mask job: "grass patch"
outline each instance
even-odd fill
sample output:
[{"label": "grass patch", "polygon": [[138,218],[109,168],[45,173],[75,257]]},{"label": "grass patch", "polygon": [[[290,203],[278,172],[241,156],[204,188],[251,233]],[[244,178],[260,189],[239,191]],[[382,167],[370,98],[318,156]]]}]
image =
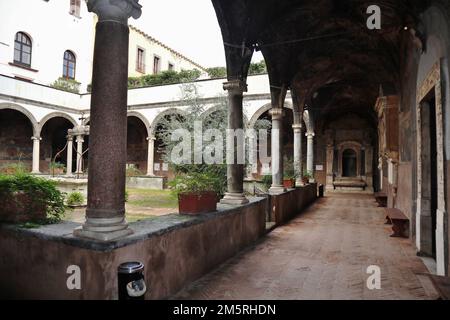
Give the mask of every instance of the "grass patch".
[{"label": "grass patch", "polygon": [[178,202],[176,198],[171,195],[170,191],[164,190],[154,190],[132,189],[128,189],[128,205],[139,207],[164,208],[177,208]]}]

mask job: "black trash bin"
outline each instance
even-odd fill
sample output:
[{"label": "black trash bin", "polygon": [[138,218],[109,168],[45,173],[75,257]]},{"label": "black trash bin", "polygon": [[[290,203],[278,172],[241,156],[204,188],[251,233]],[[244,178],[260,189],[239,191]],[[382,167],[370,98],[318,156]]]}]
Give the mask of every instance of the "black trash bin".
[{"label": "black trash bin", "polygon": [[320,184],[318,188],[319,190],[319,196],[320,198],[324,197],[324,185],[322,184]]},{"label": "black trash bin", "polygon": [[121,264],[118,268],[118,278],[119,296],[119,300],[144,300],[144,297],[147,290],[146,284],[144,278],[144,265],[140,262],[127,262]]}]

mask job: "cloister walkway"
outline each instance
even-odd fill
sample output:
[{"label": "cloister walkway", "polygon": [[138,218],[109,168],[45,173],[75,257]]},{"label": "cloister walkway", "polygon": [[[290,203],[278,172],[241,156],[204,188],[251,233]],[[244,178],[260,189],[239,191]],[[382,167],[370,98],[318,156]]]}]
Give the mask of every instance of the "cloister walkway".
[{"label": "cloister walkway", "polygon": [[[436,293],[425,276],[419,274],[428,272],[425,266],[417,256],[409,239],[390,238],[390,226],[384,225],[384,210],[377,207],[372,195],[337,194],[320,199],[306,211],[287,225],[277,228],[258,243],[229,261],[176,295],[174,299],[351,299],[437,299]],[[368,276],[367,267],[375,264],[381,268],[381,290],[369,290],[366,285]]]}]

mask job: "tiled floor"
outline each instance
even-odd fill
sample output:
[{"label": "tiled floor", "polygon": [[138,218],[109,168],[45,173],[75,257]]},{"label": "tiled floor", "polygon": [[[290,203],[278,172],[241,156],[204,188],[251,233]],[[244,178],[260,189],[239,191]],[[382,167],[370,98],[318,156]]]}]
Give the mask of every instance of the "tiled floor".
[{"label": "tiled floor", "polygon": [[[311,207],[287,225],[277,228],[253,247],[247,250],[185,289],[173,298],[178,299],[352,299],[437,299],[436,293],[425,276],[419,274],[428,272],[423,263],[416,255],[410,240],[388,237],[391,233],[390,227],[385,225],[384,210],[377,207],[372,195],[336,194],[319,200]],[[381,267],[381,290],[368,290],[366,283],[368,277],[367,268],[372,265]]]}]

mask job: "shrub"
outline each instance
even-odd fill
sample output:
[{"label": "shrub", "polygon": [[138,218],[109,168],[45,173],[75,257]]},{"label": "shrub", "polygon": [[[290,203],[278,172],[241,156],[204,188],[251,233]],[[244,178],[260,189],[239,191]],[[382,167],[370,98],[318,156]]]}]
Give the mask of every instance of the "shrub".
[{"label": "shrub", "polygon": [[176,196],[181,193],[212,191],[216,192],[219,196],[223,191],[223,184],[220,178],[210,173],[196,172],[189,172],[191,173],[180,174],[173,180],[168,183],[171,188],[172,194]]},{"label": "shrub", "polygon": [[[31,217],[33,217],[33,209],[40,207],[45,207],[46,218],[42,221],[32,221],[46,224],[59,222],[64,216],[66,208],[64,201],[64,194],[57,190],[56,185],[53,181],[38,178],[28,174],[20,173],[13,175],[4,175],[0,174],[0,205],[6,205],[9,201],[11,202],[16,201],[17,206],[24,212]],[[24,195],[31,201],[23,202],[19,202],[21,198],[17,195]]]},{"label": "shrub", "polygon": [[50,171],[53,173],[55,171],[62,171],[64,172],[66,168],[64,164],[57,162],[51,162],[49,166]]},{"label": "shrub", "polygon": [[9,174],[16,174],[29,172],[26,166],[21,162],[17,162],[19,163],[12,163],[6,164],[0,167],[0,173]]},{"label": "shrub", "polygon": [[272,186],[272,175],[264,175],[262,178],[262,182],[264,186],[268,189]]},{"label": "shrub", "polygon": [[49,86],[51,86],[51,87],[65,91],[73,93],[79,93],[80,91],[80,83],[72,79],[68,79],[63,77],[61,77]]},{"label": "shrub", "polygon": [[128,78],[128,89],[150,86],[163,85],[175,84],[180,83],[191,82],[196,80],[200,77],[201,73],[199,70],[193,69],[195,70],[183,70],[179,72],[169,70],[156,74],[145,75],[141,77],[132,77]]},{"label": "shrub", "polygon": [[85,197],[79,192],[71,192],[67,197],[66,203],[70,206],[78,206],[83,204],[85,200]]},{"label": "shrub", "polygon": [[309,171],[305,170],[303,173],[303,178],[307,178],[309,179],[313,178],[313,175],[311,171]]},{"label": "shrub", "polygon": [[142,176],[143,174],[140,170],[135,167],[128,167],[126,170],[126,176],[129,177]]}]

